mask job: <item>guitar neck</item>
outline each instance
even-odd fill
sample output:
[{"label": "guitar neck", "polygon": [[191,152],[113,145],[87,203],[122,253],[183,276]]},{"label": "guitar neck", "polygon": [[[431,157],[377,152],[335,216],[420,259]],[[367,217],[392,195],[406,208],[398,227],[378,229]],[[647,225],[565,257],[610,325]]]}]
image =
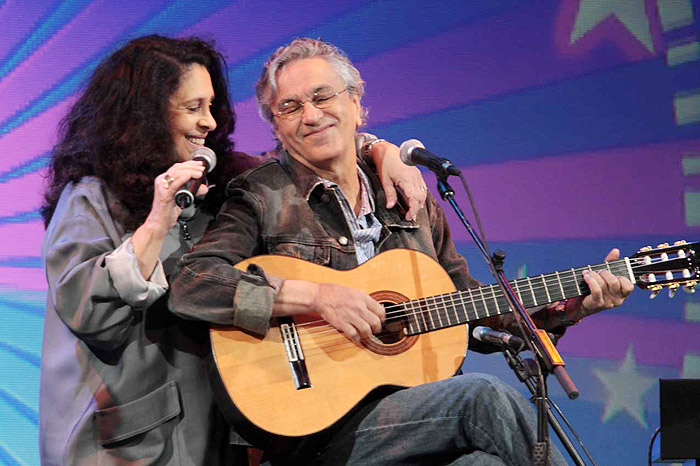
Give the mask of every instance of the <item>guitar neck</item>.
[{"label": "guitar neck", "polygon": [[[412,335],[424,333],[452,326],[464,324],[480,319],[512,312],[498,284],[479,287],[405,302],[401,304],[408,319],[408,334]],[[583,272],[609,270],[613,275],[629,277],[634,283],[634,278],[629,260],[625,258],[618,260],[531,277],[510,281],[509,284],[525,308],[535,308],[571,298],[587,295],[591,292],[583,279]]]}]

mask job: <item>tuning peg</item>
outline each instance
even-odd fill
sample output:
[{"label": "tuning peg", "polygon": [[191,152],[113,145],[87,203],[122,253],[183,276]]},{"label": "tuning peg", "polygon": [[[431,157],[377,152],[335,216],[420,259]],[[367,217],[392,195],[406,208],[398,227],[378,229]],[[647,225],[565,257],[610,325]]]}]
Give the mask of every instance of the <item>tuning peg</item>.
[{"label": "tuning peg", "polygon": [[643,252],[650,251],[653,249],[651,246],[646,246],[639,249],[639,252]]},{"label": "tuning peg", "polygon": [[683,290],[687,293],[691,294],[695,293],[695,283],[687,283],[683,288]]},{"label": "tuning peg", "polygon": [[654,286],[650,286],[649,288],[650,292],[651,290],[650,299],[652,299],[656,298],[663,287],[659,285],[652,285]]},{"label": "tuning peg", "polygon": [[658,250],[659,249],[664,248],[666,248],[670,246],[669,243],[664,243],[657,245]]},{"label": "tuning peg", "polygon": [[673,298],[674,297],[676,292],[680,285],[678,283],[674,283],[674,284],[669,285],[668,290],[669,298]]},{"label": "tuning peg", "polygon": [[674,246],[684,245],[688,243],[684,240],[680,240],[675,242],[674,241]]}]

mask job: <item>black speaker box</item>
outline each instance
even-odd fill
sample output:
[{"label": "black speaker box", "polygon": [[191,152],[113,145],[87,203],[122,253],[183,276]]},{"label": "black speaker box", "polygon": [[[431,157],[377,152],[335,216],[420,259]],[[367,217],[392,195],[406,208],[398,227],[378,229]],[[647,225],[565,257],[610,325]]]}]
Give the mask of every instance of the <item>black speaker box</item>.
[{"label": "black speaker box", "polygon": [[700,379],[660,379],[660,455],[662,460],[700,459]]}]

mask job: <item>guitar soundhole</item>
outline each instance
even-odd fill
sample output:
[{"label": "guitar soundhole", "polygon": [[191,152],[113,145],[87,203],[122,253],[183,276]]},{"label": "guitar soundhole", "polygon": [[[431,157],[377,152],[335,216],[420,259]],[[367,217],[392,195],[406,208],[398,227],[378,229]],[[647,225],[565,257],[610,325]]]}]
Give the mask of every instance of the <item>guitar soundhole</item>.
[{"label": "guitar soundhole", "polygon": [[[402,318],[394,319],[383,325],[382,330],[379,334],[375,335],[383,344],[395,344],[405,337],[404,329],[407,325],[405,317],[400,317]],[[385,308],[390,305],[395,303],[389,303],[383,302],[382,304]]]},{"label": "guitar soundhole", "polygon": [[[397,313],[397,309],[387,309],[387,318],[380,333],[376,334],[373,339],[362,343],[366,348],[378,354],[385,355],[393,355],[403,353],[414,345],[419,337],[415,336],[407,336],[405,331],[408,327],[408,321],[407,317]],[[391,291],[380,291],[370,294],[373,298],[387,308],[399,303],[410,300],[402,294]]]}]

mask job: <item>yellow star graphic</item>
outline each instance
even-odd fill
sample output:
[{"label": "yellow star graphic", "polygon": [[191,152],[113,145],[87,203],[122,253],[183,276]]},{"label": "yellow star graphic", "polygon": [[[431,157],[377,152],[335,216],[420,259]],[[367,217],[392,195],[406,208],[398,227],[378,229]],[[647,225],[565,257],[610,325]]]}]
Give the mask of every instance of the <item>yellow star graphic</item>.
[{"label": "yellow star graphic", "polygon": [[615,16],[650,52],[655,53],[648,19],[645,9],[645,0],[581,0],[574,27],[571,34],[570,43],[572,45],[608,17]]},{"label": "yellow star graphic", "polygon": [[647,427],[643,397],[657,382],[656,378],[644,376],[638,372],[632,344],[630,344],[625,359],[616,371],[610,371],[602,369],[594,368],[593,373],[601,381],[606,393],[606,402],[602,422],[605,423],[620,412],[626,412],[638,422],[643,428]]}]

